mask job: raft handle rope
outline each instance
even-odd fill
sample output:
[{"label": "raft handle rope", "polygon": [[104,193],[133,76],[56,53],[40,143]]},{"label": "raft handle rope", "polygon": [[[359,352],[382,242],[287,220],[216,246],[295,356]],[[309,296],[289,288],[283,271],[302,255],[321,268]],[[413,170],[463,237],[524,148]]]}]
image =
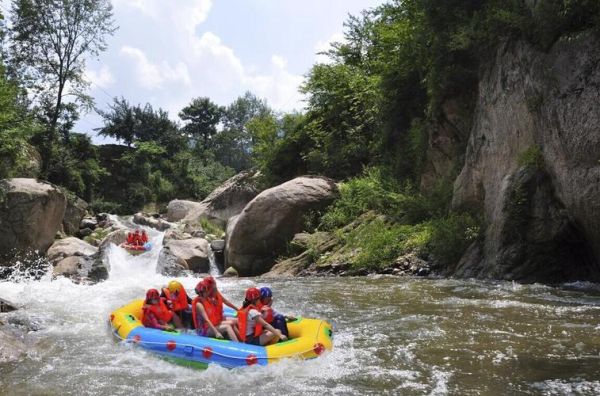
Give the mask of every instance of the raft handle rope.
[{"label": "raft handle rope", "polygon": [[[166,342],[161,342],[149,341],[130,339],[124,338],[119,335],[117,331],[113,331],[113,335],[117,338],[126,343],[131,344],[141,344],[166,345]],[[257,358],[260,359],[275,360],[280,359],[294,357],[310,352],[315,352],[315,346],[313,348],[295,353],[286,355],[282,355],[277,357],[271,357]],[[244,360],[247,358],[236,356],[232,356],[217,352],[213,350],[212,353],[221,357],[240,360]],[[201,351],[205,348],[200,348],[196,345],[184,344],[178,344],[185,348],[192,347],[192,355],[194,349]],[[318,331],[320,332],[324,322],[321,320],[319,324],[319,328]],[[315,341],[319,340],[315,336]]]}]

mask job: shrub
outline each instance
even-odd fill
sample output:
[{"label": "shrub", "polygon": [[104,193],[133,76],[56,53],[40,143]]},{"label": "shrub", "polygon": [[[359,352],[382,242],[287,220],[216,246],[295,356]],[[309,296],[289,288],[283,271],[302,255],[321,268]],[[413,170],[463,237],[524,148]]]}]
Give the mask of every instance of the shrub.
[{"label": "shrub", "polygon": [[526,167],[537,170],[540,170],[544,168],[544,160],[542,151],[539,145],[533,145],[520,154],[518,161],[519,166]]},{"label": "shrub", "polygon": [[432,255],[441,266],[448,266],[456,264],[471,243],[480,237],[481,228],[480,223],[475,217],[469,214],[459,214],[453,213],[446,217],[431,221],[431,238],[429,242],[429,250]]},{"label": "shrub", "polygon": [[199,224],[204,231],[208,234],[212,234],[218,237],[219,238],[223,238],[225,235],[223,228],[207,219],[203,217],[199,219]]}]

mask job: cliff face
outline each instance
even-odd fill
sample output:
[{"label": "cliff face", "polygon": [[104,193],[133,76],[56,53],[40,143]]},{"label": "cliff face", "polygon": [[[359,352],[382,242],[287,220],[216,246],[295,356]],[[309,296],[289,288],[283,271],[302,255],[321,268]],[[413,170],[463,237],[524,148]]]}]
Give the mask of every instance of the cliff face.
[{"label": "cliff face", "polygon": [[[484,239],[470,247],[457,267],[448,269],[448,274],[527,281],[556,282],[580,279],[600,281],[600,144],[600,42],[592,34],[581,34],[576,37],[562,38],[547,52],[542,52],[523,42],[505,44],[497,50],[495,57],[482,71],[473,124],[466,151],[464,166],[454,185],[453,207],[475,209],[482,212],[486,228]],[[532,154],[539,159],[533,164],[528,159]]]}]

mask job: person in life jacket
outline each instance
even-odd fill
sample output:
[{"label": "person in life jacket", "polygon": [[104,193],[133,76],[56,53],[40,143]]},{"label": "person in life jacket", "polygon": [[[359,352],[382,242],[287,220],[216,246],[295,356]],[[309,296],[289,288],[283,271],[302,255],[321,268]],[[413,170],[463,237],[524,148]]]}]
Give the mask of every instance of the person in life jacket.
[{"label": "person in life jacket", "polygon": [[210,298],[219,299],[226,305],[237,311],[240,309],[227,299],[218,291],[215,279],[211,276],[203,278],[207,286]]},{"label": "person in life jacket", "polygon": [[171,304],[172,310],[179,318],[184,327],[191,327],[192,321],[191,305],[192,299],[187,294],[185,289],[180,282],[173,280],[168,283],[167,288],[162,288],[160,296],[167,299]]},{"label": "person in life jacket", "polygon": [[[273,321],[269,323],[275,328],[280,330],[286,337],[289,336],[289,333],[287,325],[288,320],[292,321],[296,319],[293,317],[286,316],[278,312],[274,309],[272,309]],[[272,304],[273,300],[272,296],[272,290],[268,287],[260,287],[260,307],[263,308],[267,306],[272,308]]]},{"label": "person in life jacket", "polygon": [[127,239],[126,240],[128,245],[132,245],[134,241],[134,234],[132,232],[128,232],[127,237]]},{"label": "person in life jacket", "polygon": [[133,237],[133,245],[141,245],[141,237],[140,230],[138,229],[136,229],[134,234]]},{"label": "person in life jacket", "polygon": [[160,297],[158,290],[154,289],[149,289],[146,294],[146,299],[142,308],[142,324],[146,327],[170,331],[174,330],[174,327],[182,327],[176,315],[169,309],[165,299]]},{"label": "person in life jacket", "polygon": [[142,246],[143,245],[149,241],[148,235],[147,234],[145,230],[142,230],[141,233],[140,238]]},{"label": "person in life jacket", "polygon": [[242,308],[238,312],[237,318],[238,328],[241,341],[250,344],[263,346],[280,340],[286,340],[287,338],[280,330],[276,329],[264,320],[256,306],[260,303],[260,291],[256,288],[250,288],[246,290],[245,297]]},{"label": "person in life jacket", "polygon": [[228,338],[233,341],[238,341],[238,337],[231,322],[224,320],[223,313],[223,305],[222,300],[216,300],[210,297],[210,293],[208,284],[205,279],[197,284],[195,290],[198,295],[192,302],[193,325],[198,335],[218,338],[223,339],[223,333],[227,334]]}]

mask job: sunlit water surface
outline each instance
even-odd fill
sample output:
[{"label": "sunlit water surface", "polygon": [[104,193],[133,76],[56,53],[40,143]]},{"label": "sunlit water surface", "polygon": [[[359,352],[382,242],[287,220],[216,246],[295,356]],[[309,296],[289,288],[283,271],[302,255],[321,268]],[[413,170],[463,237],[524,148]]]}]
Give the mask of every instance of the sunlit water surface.
[{"label": "sunlit water surface", "polygon": [[[51,280],[48,275],[42,279],[0,283],[0,296],[23,306],[19,311],[0,315],[0,320],[29,329],[25,342],[34,346],[30,355],[17,363],[0,365],[0,394],[54,395],[71,394],[109,395],[160,394],[171,391],[187,394],[400,394],[413,395],[600,394],[600,286],[589,284],[574,284],[557,287],[471,281],[378,277],[356,278],[303,278],[264,281],[260,279],[218,279],[220,290],[231,300],[241,302],[245,287],[270,285],[275,293],[275,308],[286,313],[326,319],[335,325],[335,349],[321,358],[308,361],[288,360],[269,366],[230,370],[215,366],[203,371],[177,366],[138,348],[115,341],[106,322],[110,312],[133,299],[142,297],[148,288],[163,286],[170,280],[154,272],[159,249],[134,258],[115,246],[109,251],[110,280],[94,285],[77,285],[66,279]],[[197,278],[178,278],[191,294]],[[162,233],[152,232],[154,246],[161,246]]]}]

